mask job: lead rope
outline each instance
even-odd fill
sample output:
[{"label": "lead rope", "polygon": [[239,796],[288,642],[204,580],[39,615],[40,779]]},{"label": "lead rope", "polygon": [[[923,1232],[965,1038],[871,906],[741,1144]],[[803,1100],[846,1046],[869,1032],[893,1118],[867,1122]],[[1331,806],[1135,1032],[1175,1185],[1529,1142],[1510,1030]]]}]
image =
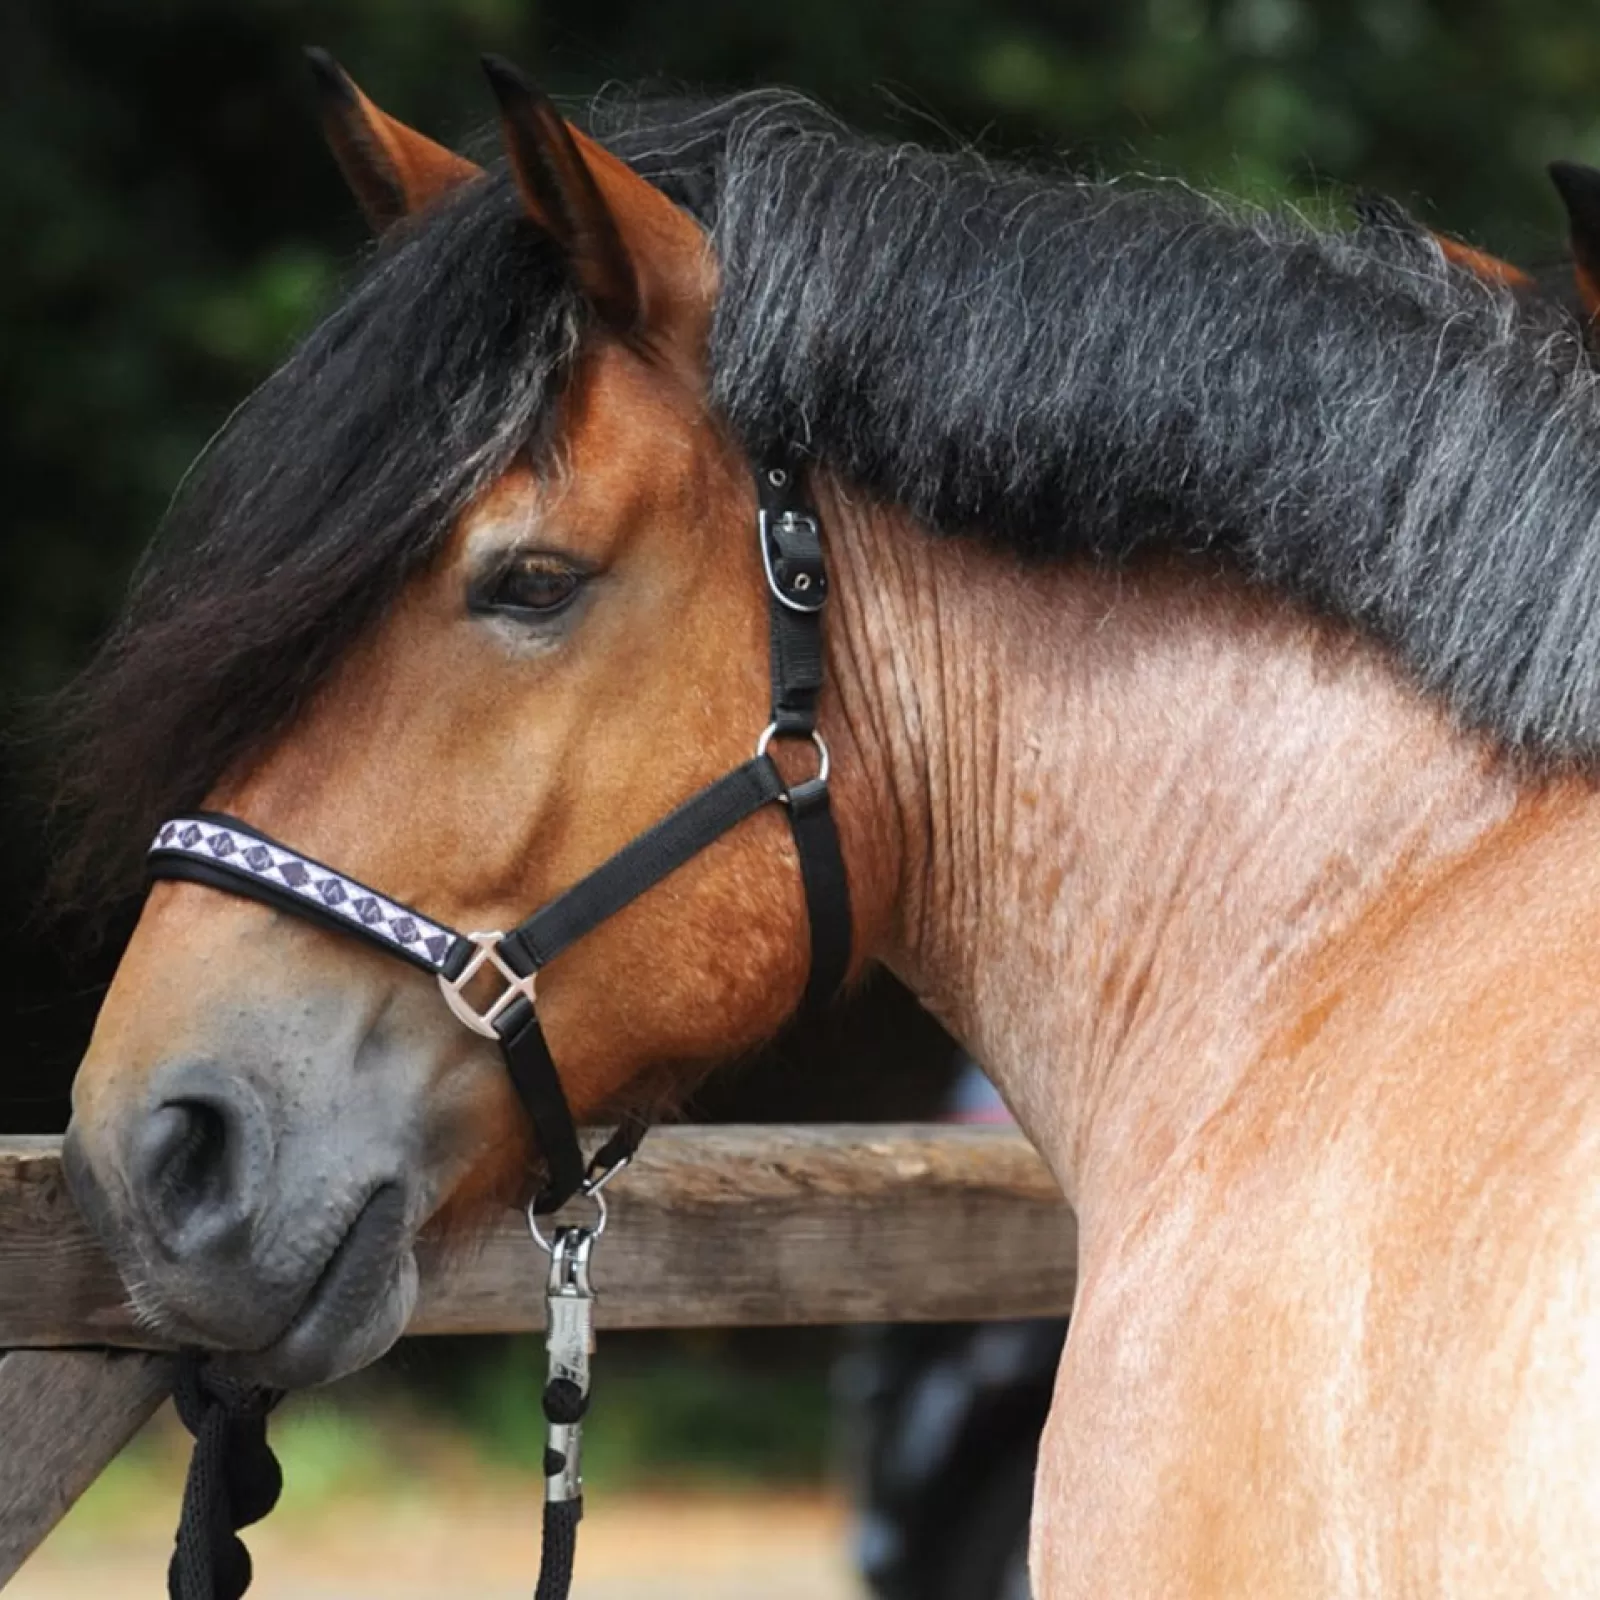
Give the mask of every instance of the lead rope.
[{"label": "lead rope", "polygon": [[201,1352],[190,1350],[181,1354],[174,1389],[176,1413],[195,1440],[185,1485],[180,1519],[168,1572],[169,1600],[241,1600],[252,1578],[252,1559],[236,1531],[261,1519],[275,1506],[282,1488],[282,1472],[266,1438],[266,1418],[282,1398],[282,1391],[238,1383],[218,1373]]},{"label": "lead rope", "polygon": [[[186,1351],[181,1358],[173,1398],[180,1418],[195,1440],[168,1577],[169,1600],[241,1600],[252,1579],[251,1557],[236,1531],[263,1518],[276,1505],[282,1485],[281,1468],[266,1439],[266,1418],[284,1396],[282,1391],[241,1384],[218,1374],[201,1351]],[[598,1215],[592,1225],[561,1225],[546,1239],[533,1201],[526,1212],[531,1237],[550,1258],[546,1289],[547,1377],[541,1400],[548,1431],[542,1465],[546,1481],[540,1565],[534,1600],[567,1600],[573,1580],[578,1525],[582,1517],[581,1438],[591,1390],[595,1294],[590,1274],[593,1249],[609,1223],[603,1189],[632,1160],[631,1150],[607,1162],[605,1154],[626,1140],[623,1134],[598,1155],[578,1193],[594,1202]]]}]

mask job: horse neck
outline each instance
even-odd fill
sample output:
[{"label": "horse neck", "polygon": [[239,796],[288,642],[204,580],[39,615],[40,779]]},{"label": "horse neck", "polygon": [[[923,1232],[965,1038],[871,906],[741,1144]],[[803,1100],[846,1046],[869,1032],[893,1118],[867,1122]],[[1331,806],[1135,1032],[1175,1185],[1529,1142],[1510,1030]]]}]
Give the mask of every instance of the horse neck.
[{"label": "horse neck", "polygon": [[1397,677],[1375,648],[1226,579],[1174,565],[1112,575],[1080,566],[1029,570],[972,542],[930,539],[894,516],[837,503],[829,509],[837,611],[831,622],[843,785],[868,943],[988,1069],[1080,1211],[1113,1188],[1135,1186],[1224,1100],[1250,1062],[1312,1003],[1308,973],[1382,908],[1427,888],[1519,807],[1519,791],[1505,770]]}]

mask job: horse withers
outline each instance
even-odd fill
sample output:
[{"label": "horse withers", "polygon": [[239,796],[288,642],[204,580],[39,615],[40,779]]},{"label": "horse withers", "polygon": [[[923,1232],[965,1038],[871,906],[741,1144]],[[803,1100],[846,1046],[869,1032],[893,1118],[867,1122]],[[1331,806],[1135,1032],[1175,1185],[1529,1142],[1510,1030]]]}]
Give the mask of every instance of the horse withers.
[{"label": "horse withers", "polygon": [[[67,881],[78,897],[125,882],[159,822],[198,806],[229,814],[456,929],[507,929],[750,754],[768,714],[769,609],[752,468],[778,450],[802,452],[831,577],[821,725],[849,888],[854,969],[885,963],[984,1061],[1079,1213],[1081,1284],[1040,1459],[1031,1566],[1039,1596],[1588,1595],[1600,1557],[1600,987],[1593,975],[1600,906],[1600,404],[1572,323],[1398,246],[1235,213],[1185,190],[1087,183],[859,138],[793,95],[602,107],[590,138],[501,68],[508,168],[482,175],[325,74],[336,150],[385,239],[361,283],[236,416],[190,478],[115,636],[74,697],[66,800],[83,822]],[[541,1182],[539,1153],[491,1042],[457,1023],[431,978],[310,922],[200,884],[152,889],[76,1083],[71,1180],[150,1325],[269,1383],[316,1383],[379,1356],[406,1326],[419,1229],[463,1230]],[[537,1008],[566,1097],[581,1117],[663,1099],[782,1025],[807,984],[808,922],[789,821],[775,805],[754,813],[537,972]],[[813,753],[791,740],[778,756],[794,784],[815,780]]]}]

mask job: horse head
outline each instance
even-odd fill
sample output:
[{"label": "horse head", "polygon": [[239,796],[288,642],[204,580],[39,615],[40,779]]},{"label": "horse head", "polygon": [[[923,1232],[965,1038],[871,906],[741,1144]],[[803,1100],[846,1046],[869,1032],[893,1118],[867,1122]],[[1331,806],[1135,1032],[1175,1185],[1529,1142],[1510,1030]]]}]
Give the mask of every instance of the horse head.
[{"label": "horse head", "polygon": [[[340,167],[383,239],[361,313],[364,350],[385,350],[399,390],[447,367],[461,378],[418,398],[428,437],[383,437],[375,419],[394,398],[374,394],[340,461],[312,441],[334,510],[307,509],[281,560],[264,557],[249,522],[297,472],[295,418],[323,407],[337,426],[383,378],[344,353],[355,334],[333,329],[274,381],[283,394],[238,422],[260,469],[234,470],[227,438],[198,476],[229,479],[196,543],[207,578],[145,585],[104,678],[125,719],[134,682],[170,746],[203,747],[222,718],[243,722],[217,770],[187,780],[206,809],[232,814],[459,929],[507,929],[752,752],[768,715],[768,619],[751,466],[707,406],[704,367],[717,275],[702,227],[608,151],[570,126],[513,67],[486,64],[501,108],[510,179],[491,176],[383,113],[327,58],[316,59],[325,124]],[[528,1193],[539,1155],[491,1041],[458,1026],[427,977],[303,920],[187,882],[158,882],[149,895],[77,1077],[67,1159],[75,1192],[120,1266],[141,1316],[168,1336],[249,1353],[246,1371],[279,1384],[322,1380],[376,1357],[402,1332],[416,1297],[415,1239]],[[672,1084],[771,1035],[795,1007],[807,977],[806,917],[789,830],[773,807],[731,831],[539,973],[538,1010],[577,1116],[609,1110],[630,1083]],[[501,361],[534,310],[545,319],[547,384],[515,438],[474,439],[469,415],[485,409],[477,361]],[[395,453],[437,525],[404,562],[374,554],[391,531],[368,525],[316,568],[333,522],[352,529],[379,500],[373,459]],[[241,711],[267,678],[297,674],[281,648],[301,610],[343,585],[362,625],[316,625],[326,666],[255,715]],[[234,635],[231,699],[190,698],[170,642],[192,624],[199,636]],[[432,310],[388,327],[384,298],[427,258]],[[230,554],[259,568],[259,612],[229,622]],[[452,233],[476,228],[500,264],[440,259]],[[211,621],[193,611],[210,584]]]}]

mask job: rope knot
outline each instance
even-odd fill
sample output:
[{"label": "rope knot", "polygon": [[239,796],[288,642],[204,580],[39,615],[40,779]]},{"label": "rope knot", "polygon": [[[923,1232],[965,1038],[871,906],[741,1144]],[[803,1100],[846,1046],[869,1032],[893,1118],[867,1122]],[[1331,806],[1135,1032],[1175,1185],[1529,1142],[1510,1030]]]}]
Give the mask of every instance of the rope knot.
[{"label": "rope knot", "polygon": [[266,1440],[266,1418],[282,1397],[282,1392],[247,1384],[215,1371],[199,1352],[183,1353],[173,1388],[178,1417],[195,1439],[168,1581],[169,1600],[240,1600],[252,1578],[251,1559],[236,1530],[260,1520],[275,1506],[282,1488],[281,1469]]}]

